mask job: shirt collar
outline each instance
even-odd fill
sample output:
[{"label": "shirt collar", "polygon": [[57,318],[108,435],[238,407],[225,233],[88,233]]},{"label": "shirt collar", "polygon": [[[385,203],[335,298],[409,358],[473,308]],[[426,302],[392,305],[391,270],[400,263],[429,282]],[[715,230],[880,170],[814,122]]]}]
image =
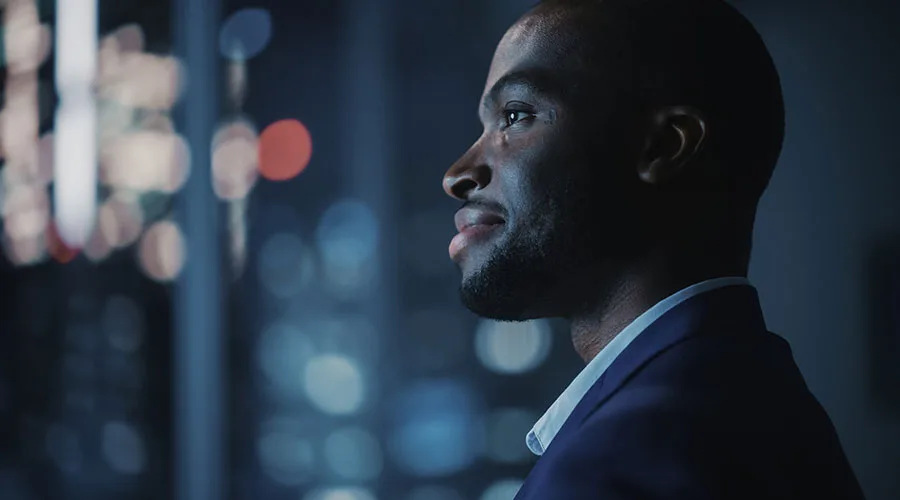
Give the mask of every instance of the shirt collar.
[{"label": "shirt collar", "polygon": [[687,287],[664,299],[640,315],[617,335],[590,361],[533,427],[526,437],[526,445],[534,455],[542,455],[555,437],[574,409],[587,392],[600,378],[622,351],[649,326],[674,307],[688,299],[702,293],[723,287],[735,285],[750,285],[749,281],[743,277],[724,277],[707,280]]}]

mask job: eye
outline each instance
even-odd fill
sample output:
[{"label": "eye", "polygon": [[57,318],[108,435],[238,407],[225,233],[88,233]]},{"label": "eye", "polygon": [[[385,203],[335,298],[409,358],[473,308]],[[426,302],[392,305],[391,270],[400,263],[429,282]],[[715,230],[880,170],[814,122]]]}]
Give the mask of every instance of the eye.
[{"label": "eye", "polygon": [[511,126],[523,120],[528,119],[534,116],[532,113],[526,111],[516,110],[504,110],[506,126]]}]

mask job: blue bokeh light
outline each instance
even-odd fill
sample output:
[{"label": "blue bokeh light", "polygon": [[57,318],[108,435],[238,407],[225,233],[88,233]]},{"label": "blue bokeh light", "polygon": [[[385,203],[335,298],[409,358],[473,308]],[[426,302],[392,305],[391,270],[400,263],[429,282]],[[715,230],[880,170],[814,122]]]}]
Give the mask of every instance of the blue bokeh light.
[{"label": "blue bokeh light", "polygon": [[482,430],[478,423],[478,407],[471,390],[457,381],[444,379],[418,382],[402,394],[394,406],[396,427],[389,438],[389,448],[397,463],[409,473],[423,477],[446,476],[463,470],[473,462],[482,444]]},{"label": "blue bokeh light", "polygon": [[263,51],[270,41],[272,34],[272,23],[270,14],[266,9],[258,8],[247,8],[236,11],[223,23],[219,35],[220,52],[226,59],[238,61],[249,60]]}]

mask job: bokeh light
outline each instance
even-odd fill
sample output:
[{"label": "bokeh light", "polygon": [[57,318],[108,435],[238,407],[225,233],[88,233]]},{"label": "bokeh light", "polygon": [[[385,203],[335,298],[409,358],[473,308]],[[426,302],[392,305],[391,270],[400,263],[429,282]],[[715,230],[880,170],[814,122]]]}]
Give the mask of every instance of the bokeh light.
[{"label": "bokeh light", "polygon": [[47,250],[50,256],[58,262],[64,264],[72,261],[79,254],[79,249],[71,247],[62,239],[55,223],[51,221],[46,229],[45,236],[47,243]]},{"label": "bokeh light", "polygon": [[2,56],[9,72],[14,73],[23,73],[35,71],[46,60],[52,46],[50,29],[45,25],[40,24],[37,7],[34,2],[20,1],[8,1],[3,3],[3,44],[4,52]]},{"label": "bokeh light", "polygon": [[312,251],[303,241],[300,237],[292,233],[277,233],[265,241],[259,253],[257,269],[260,282],[267,291],[277,298],[286,299],[296,295],[310,285],[315,276],[316,266],[315,257]]},{"label": "bokeh light", "polygon": [[260,135],[259,142],[259,155],[258,164],[262,177],[274,181],[282,181],[290,179],[300,174],[308,165],[312,155],[312,140],[308,129],[300,121],[293,119],[285,119],[273,123],[266,127]]},{"label": "bokeh light", "polygon": [[502,463],[513,463],[525,461],[531,457],[530,452],[526,447],[524,437],[538,419],[538,415],[531,411],[517,408],[506,408],[495,410],[489,414],[485,425],[486,431],[486,452],[488,457],[495,461]]},{"label": "bokeh light", "polygon": [[446,476],[461,471],[474,461],[482,439],[477,408],[471,390],[453,379],[419,381],[402,393],[398,400],[393,406],[396,427],[392,430],[389,440],[389,449],[396,462],[406,471],[417,476],[428,477]]},{"label": "bokeh light", "polygon": [[509,478],[507,479],[502,479],[494,482],[484,491],[479,500],[513,500],[524,482],[519,479]]},{"label": "bokeh light", "polygon": [[119,248],[127,246],[137,241],[143,228],[143,210],[135,198],[131,196],[124,195],[111,197],[102,204],[98,212],[98,226],[100,233],[107,245],[113,248]]},{"label": "bokeh light", "polygon": [[370,432],[358,427],[348,427],[334,432],[327,437],[324,443],[324,456],[331,469],[340,477],[350,480],[373,480],[381,473],[383,465],[381,448],[379,442]]},{"label": "bokeh light", "polygon": [[238,200],[246,197],[254,185],[258,177],[258,140],[255,130],[246,121],[239,121],[222,126],[214,137],[212,162],[214,191],[222,200]]},{"label": "bokeh light", "polygon": [[1,201],[0,212],[4,219],[4,230],[7,237],[15,241],[33,239],[43,234],[50,220],[50,202],[48,193],[43,186],[23,184],[25,185],[10,186],[6,188],[8,191]]},{"label": "bokeh light", "polygon": [[325,283],[330,292],[342,299],[353,298],[369,287],[374,279],[377,266],[372,265],[377,253],[379,238],[378,222],[372,210],[365,204],[356,200],[346,199],[337,202],[327,209],[323,215],[316,230],[316,240],[325,276]]},{"label": "bokeh light", "polygon": [[4,250],[11,263],[19,266],[23,266],[35,264],[43,260],[46,256],[46,247],[44,237],[39,237],[17,240],[13,240],[4,236],[3,241]]},{"label": "bokeh light", "polygon": [[322,318],[305,319],[308,330],[315,335],[317,344],[323,353],[330,353],[345,356],[362,364],[373,366],[377,361],[380,349],[378,332],[373,322],[363,315],[346,313]]},{"label": "bokeh light", "polygon": [[144,53],[144,33],[139,26],[132,24],[121,27],[101,40],[99,46],[97,87],[99,97],[128,107],[152,110],[170,110],[179,96],[183,71],[178,60],[174,57]]},{"label": "bokeh light", "polygon": [[353,413],[360,409],[364,400],[365,390],[363,377],[359,367],[354,361],[344,356],[333,354],[324,354],[312,358],[307,364],[304,373],[304,385],[306,393],[312,403],[325,413],[333,415],[345,415]]},{"label": "bokeh light", "polygon": [[121,422],[110,422],[103,426],[101,444],[102,453],[111,469],[122,474],[132,475],[143,472],[147,460],[144,442],[139,432],[131,425]]},{"label": "bokeh light", "polygon": [[332,487],[314,490],[303,497],[303,500],[377,500],[373,493],[366,489],[358,487]]},{"label": "bokeh light", "polygon": [[179,189],[187,179],[189,168],[189,149],[186,141],[181,135],[151,130],[142,130],[116,136],[100,148],[100,181],[115,188],[140,192],[145,191],[158,191],[166,193],[173,193]]},{"label": "bokeh light", "polygon": [[161,282],[170,281],[176,278],[184,265],[186,257],[186,251],[184,237],[181,230],[177,224],[171,221],[165,220],[153,224],[144,234],[139,245],[139,261],[146,274],[153,279]]},{"label": "bokeh light", "polygon": [[278,483],[290,486],[295,486],[308,482],[315,472],[316,454],[311,440],[312,434],[307,422],[287,416],[276,416],[263,423],[257,445],[257,450],[261,467],[266,474]]},{"label": "bokeh light", "polygon": [[482,363],[491,370],[503,374],[519,374],[533,369],[540,365],[546,358],[549,352],[551,343],[551,328],[547,320],[534,320],[522,322],[504,322],[489,320],[481,320],[476,333],[476,353]]},{"label": "bokeh light", "polygon": [[275,390],[279,393],[280,398],[299,398],[304,395],[305,387],[303,381],[303,368],[311,357],[315,354],[315,348],[310,338],[293,325],[288,323],[278,322],[267,327],[260,336],[257,353],[258,362],[261,370]]},{"label": "bokeh light", "polygon": [[260,8],[245,8],[235,12],[226,19],[221,28],[219,35],[219,47],[221,55],[226,59],[242,61],[251,59],[263,51],[270,41],[272,33],[272,23],[270,14],[267,10]]}]

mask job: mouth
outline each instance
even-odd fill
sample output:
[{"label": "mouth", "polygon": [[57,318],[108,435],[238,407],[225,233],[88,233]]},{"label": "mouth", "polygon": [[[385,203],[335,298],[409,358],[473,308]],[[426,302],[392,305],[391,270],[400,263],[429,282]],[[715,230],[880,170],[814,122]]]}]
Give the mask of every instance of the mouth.
[{"label": "mouth", "polygon": [[458,233],[451,241],[448,249],[451,260],[458,261],[464,250],[474,245],[485,242],[496,234],[506,221],[496,213],[468,208],[463,208],[456,213],[455,221]]}]

